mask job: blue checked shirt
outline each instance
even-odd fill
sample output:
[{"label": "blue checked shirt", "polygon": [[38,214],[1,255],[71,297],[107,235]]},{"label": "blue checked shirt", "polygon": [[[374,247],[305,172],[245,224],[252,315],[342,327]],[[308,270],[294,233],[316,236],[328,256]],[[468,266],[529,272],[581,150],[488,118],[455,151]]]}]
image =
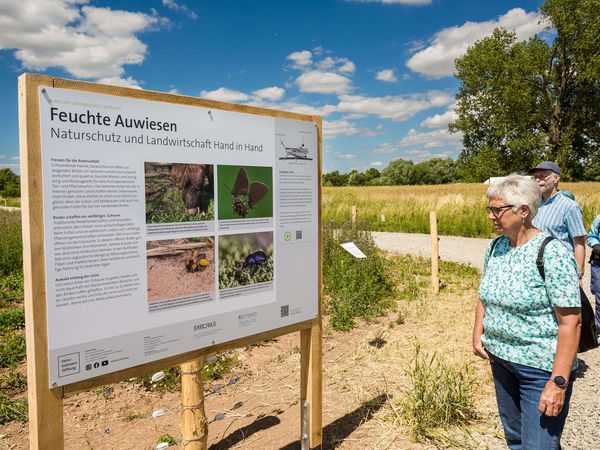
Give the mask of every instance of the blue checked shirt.
[{"label": "blue checked shirt", "polygon": [[583,222],[581,209],[576,202],[558,193],[551,197],[546,201],[542,198],[541,205],[536,216],[533,218],[533,225],[537,228],[552,235],[559,240],[568,248],[572,251],[574,251],[573,238],[587,235]]},{"label": "blue checked shirt", "polygon": [[600,215],[598,215],[594,220],[591,227],[590,231],[587,236],[587,242],[590,247],[592,247],[595,245],[600,244]]}]

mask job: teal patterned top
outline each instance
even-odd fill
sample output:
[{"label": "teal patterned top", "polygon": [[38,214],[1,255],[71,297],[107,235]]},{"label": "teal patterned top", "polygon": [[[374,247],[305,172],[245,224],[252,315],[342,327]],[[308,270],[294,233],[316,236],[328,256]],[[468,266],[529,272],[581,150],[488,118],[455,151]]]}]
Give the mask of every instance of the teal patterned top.
[{"label": "teal patterned top", "polygon": [[511,248],[507,236],[500,237],[494,249],[493,255],[489,255],[491,244],[486,253],[486,265],[478,292],[485,310],[483,322],[484,330],[482,342],[488,351],[502,359],[551,372],[556,351],[558,323],[552,307],[580,307],[580,299],[577,266],[574,256],[561,242],[555,239],[547,244],[544,253],[545,284],[536,266],[537,255],[543,240],[550,235],[542,232],[520,246]]}]

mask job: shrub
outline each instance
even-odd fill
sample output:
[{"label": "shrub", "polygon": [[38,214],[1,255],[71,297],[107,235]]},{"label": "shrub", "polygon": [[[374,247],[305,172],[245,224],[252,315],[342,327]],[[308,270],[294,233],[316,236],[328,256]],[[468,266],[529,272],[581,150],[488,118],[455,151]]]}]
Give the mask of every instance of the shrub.
[{"label": "shrub", "polygon": [[[393,282],[386,272],[386,262],[380,251],[376,247],[369,231],[355,230],[347,223],[337,230],[332,224],[324,226],[323,237],[323,269],[324,291],[329,297],[329,301],[326,307],[331,316],[331,324],[334,329],[348,331],[354,327],[356,317],[368,318],[380,315],[394,304],[391,296],[394,291]],[[339,245],[350,240],[355,243],[367,257],[363,259],[355,258]]]},{"label": "shrub", "polygon": [[474,396],[476,385],[476,381],[469,363],[459,366],[448,364],[435,352],[429,355],[422,352],[418,340],[415,344],[414,358],[410,367],[407,371],[410,381],[410,386],[400,401],[401,412],[404,420],[409,426],[416,440],[420,442],[425,441],[436,441],[441,435],[435,430],[455,425],[465,424],[475,417]]}]

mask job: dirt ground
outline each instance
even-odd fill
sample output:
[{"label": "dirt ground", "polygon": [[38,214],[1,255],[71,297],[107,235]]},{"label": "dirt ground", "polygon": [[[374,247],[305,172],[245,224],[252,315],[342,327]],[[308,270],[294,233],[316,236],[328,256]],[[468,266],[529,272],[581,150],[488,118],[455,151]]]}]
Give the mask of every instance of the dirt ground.
[{"label": "dirt ground", "polygon": [[[188,272],[186,265],[192,256],[192,250],[186,250],[180,254],[172,256],[166,256],[148,257],[147,264],[148,290],[148,301],[160,300],[207,292],[215,290],[214,247],[200,247],[199,251],[205,254],[209,264],[205,270]],[[160,245],[171,244],[175,241],[152,241],[148,243],[148,249],[156,248]],[[189,243],[184,238],[180,243]]]},{"label": "dirt ground", "polygon": [[[503,448],[488,365],[470,355],[471,322],[476,298],[471,286],[459,287],[451,293],[442,293],[439,297],[405,302],[399,306],[405,321],[397,320],[399,312],[393,312],[370,323],[361,322],[351,333],[331,332],[325,323],[323,344],[323,432],[325,449],[429,449],[435,446],[414,443],[397,413],[397,402],[410,383],[406,373],[413,354],[414,343],[417,339],[426,351],[436,351],[448,361],[471,361],[479,382],[476,403],[480,419],[467,429],[447,431],[464,448]],[[218,413],[224,413],[224,419],[209,423],[209,448],[213,450],[234,448],[255,449],[300,449],[300,371],[299,332],[278,339],[236,351],[241,362],[224,380],[206,383],[206,415],[210,422]],[[179,420],[180,406],[178,392],[159,393],[145,390],[131,381],[112,385],[113,392],[106,396],[99,388],[65,399],[64,425],[66,449],[153,449],[161,435],[169,434],[178,442],[172,448],[182,448]],[[0,427],[0,449],[28,449],[27,425],[14,422]],[[152,412],[161,408],[166,412],[162,417],[152,418]],[[228,384],[234,375],[240,378],[236,383]],[[213,393],[214,386],[222,386],[218,393]]]}]

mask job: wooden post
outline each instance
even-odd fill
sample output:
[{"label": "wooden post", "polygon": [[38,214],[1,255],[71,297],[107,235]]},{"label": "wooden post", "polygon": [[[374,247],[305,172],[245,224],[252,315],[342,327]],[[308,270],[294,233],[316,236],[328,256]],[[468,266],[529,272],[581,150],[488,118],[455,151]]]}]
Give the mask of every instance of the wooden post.
[{"label": "wooden post", "polygon": [[[301,403],[302,424],[308,423],[308,429],[301,430],[301,447],[303,450],[307,448],[306,443],[309,444],[308,448],[312,449],[322,446],[322,326],[320,317],[314,321],[313,327],[301,331]],[[307,431],[307,435],[303,434]]]},{"label": "wooden post", "polygon": [[436,211],[430,211],[430,225],[431,247],[431,264],[432,272],[431,279],[432,291],[435,296],[439,293],[440,278],[439,280],[439,242],[437,226],[437,216]]},{"label": "wooden post", "polygon": [[208,430],[208,425],[205,414],[204,407],[204,397],[202,371],[204,358],[200,357],[180,365],[181,371],[181,398],[182,410],[181,417],[182,439],[182,448],[188,450],[206,450],[207,446]]},{"label": "wooden post", "polygon": [[41,175],[41,156],[39,122],[38,86],[44,82],[49,83],[51,77],[21,75],[19,79],[19,110],[22,213],[24,293],[26,332],[29,425],[29,445],[31,449],[63,450],[64,446],[63,425],[63,388],[50,389],[49,384],[47,321],[46,316],[45,267],[45,258],[43,236],[43,217]]},{"label": "wooden post", "polygon": [[357,217],[357,208],[354,204],[352,207],[352,217],[351,221],[352,225],[352,229],[356,229]]}]

